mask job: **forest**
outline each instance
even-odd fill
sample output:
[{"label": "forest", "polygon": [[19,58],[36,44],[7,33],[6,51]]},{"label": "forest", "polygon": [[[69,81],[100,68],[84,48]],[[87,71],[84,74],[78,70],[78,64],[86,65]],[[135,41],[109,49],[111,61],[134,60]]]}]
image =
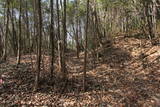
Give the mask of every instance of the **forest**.
[{"label": "forest", "polygon": [[0,107],[160,107],[160,0],[0,0]]}]

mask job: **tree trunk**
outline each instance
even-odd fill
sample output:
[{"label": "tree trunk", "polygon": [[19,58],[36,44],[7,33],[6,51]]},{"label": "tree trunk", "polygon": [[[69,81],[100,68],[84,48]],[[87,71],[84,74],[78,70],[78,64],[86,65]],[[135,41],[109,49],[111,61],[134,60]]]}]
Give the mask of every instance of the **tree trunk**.
[{"label": "tree trunk", "polygon": [[65,79],[67,74],[65,73],[67,73],[66,70],[65,55],[66,49],[66,44],[67,46],[66,41],[67,34],[66,23],[66,0],[63,1],[64,5],[63,3],[64,7],[64,11],[63,22],[63,41],[62,54],[62,66],[63,78]]},{"label": "tree trunk", "polygon": [[12,32],[13,32],[12,36],[13,46],[13,50],[15,57],[17,54],[17,47],[18,49],[17,42],[17,38],[15,26],[14,21],[14,16],[15,18],[14,13],[13,5],[12,3],[12,8],[10,16],[11,16],[10,19],[11,17],[12,28]]},{"label": "tree trunk", "polygon": [[54,41],[55,37],[54,30],[54,19],[53,8],[53,4],[54,6],[53,0],[50,0],[50,4],[51,14],[51,19],[50,32],[51,46],[51,56],[52,54],[51,59],[51,80],[53,78],[54,64],[54,56],[55,58],[54,49],[54,44],[55,46]]},{"label": "tree trunk", "polygon": [[99,22],[96,9],[95,8],[95,13],[94,14],[96,22],[96,30],[98,34],[97,38],[100,46],[102,47],[103,46],[102,39],[103,34],[100,32],[99,23]]},{"label": "tree trunk", "polygon": [[31,50],[33,50],[33,48],[36,48],[36,53],[38,53],[38,14],[37,7],[38,9],[37,4],[37,0],[34,0],[33,2],[33,6],[34,10],[33,8],[34,12],[33,17],[34,17],[34,21],[33,34],[34,36],[32,42]]},{"label": "tree trunk", "polygon": [[6,0],[7,13],[5,14],[7,15],[6,19],[7,17],[6,22],[6,29],[5,33],[4,40],[3,53],[2,60],[6,61],[7,55],[7,39],[9,31],[9,0]]},{"label": "tree trunk", "polygon": [[88,45],[87,47],[88,41],[88,30],[89,16],[89,0],[87,0],[87,16],[86,25],[85,38],[85,52],[84,56],[85,54],[84,59],[84,68],[83,81],[83,89],[85,92],[86,88],[86,74],[87,68],[86,70],[87,66],[87,49]]},{"label": "tree trunk", "polygon": [[[2,44],[2,36],[0,32],[0,49],[3,49]],[[2,55],[2,50],[0,50],[0,59]]]},{"label": "tree trunk", "polygon": [[60,16],[59,11],[60,13],[59,8],[59,0],[56,0],[57,16],[57,30],[58,44],[58,50],[59,64],[59,68],[62,74],[63,72],[63,64],[62,66],[63,62],[62,59],[63,61],[62,56],[62,50],[63,52],[62,47],[62,41],[60,35]]},{"label": "tree trunk", "polygon": [[19,0],[20,4],[19,11],[20,12],[19,15],[19,33],[18,42],[18,46],[17,59],[17,65],[21,64],[20,63],[21,57],[21,23],[22,9],[22,4],[21,0]]},{"label": "tree trunk", "polygon": [[[28,5],[27,1],[29,0],[24,1],[26,2],[25,12],[26,16],[26,30],[27,32],[26,33],[28,41],[28,45],[27,52],[30,52],[31,51],[30,47],[31,47],[30,37],[29,24],[28,10]],[[27,45],[27,44],[26,43],[26,45]]]},{"label": "tree trunk", "polygon": [[79,23],[78,10],[78,6],[79,2],[80,1],[76,0],[76,49],[77,53],[76,51],[77,57],[78,59],[79,57]]},{"label": "tree trunk", "polygon": [[149,37],[151,41],[152,45],[154,45],[154,39],[156,36],[156,1],[154,0],[150,0],[152,1],[144,1],[145,10],[147,18],[148,27],[149,29],[148,28],[149,32]]},{"label": "tree trunk", "polygon": [[41,65],[41,53],[42,39],[42,20],[41,5],[41,0],[39,0],[37,1],[38,9],[38,29],[37,29],[39,37],[38,40],[38,46],[37,61],[37,72],[35,82],[35,87],[34,91],[37,91],[39,84],[40,75]]}]

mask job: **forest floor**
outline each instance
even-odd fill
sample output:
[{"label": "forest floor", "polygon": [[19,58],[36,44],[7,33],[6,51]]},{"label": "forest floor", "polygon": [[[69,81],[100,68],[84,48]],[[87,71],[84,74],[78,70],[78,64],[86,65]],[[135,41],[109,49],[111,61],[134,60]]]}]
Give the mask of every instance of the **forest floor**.
[{"label": "forest floor", "polygon": [[[87,88],[86,92],[82,92],[83,66],[83,53],[81,53],[79,59],[76,58],[75,52],[67,53],[67,62],[66,62],[68,74],[68,81],[66,86],[64,81],[60,79],[60,72],[55,72],[54,79],[50,81],[49,74],[49,63],[50,57],[46,55],[43,55],[42,68],[40,86],[38,92],[33,92],[35,72],[34,68],[36,56],[34,55],[26,55],[22,56],[22,60],[21,64],[17,68],[16,63],[16,57],[9,57],[6,63],[0,63],[0,73],[2,76],[4,82],[0,84],[0,105],[5,106],[16,106],[27,105],[22,107],[38,105],[35,107],[46,105],[42,107],[58,106],[57,107],[97,107],[154,107],[159,104],[160,106],[160,46],[151,46],[148,40],[143,39],[129,38],[117,37],[113,42],[112,46],[108,47],[104,46],[102,50],[99,51],[103,54],[99,60],[94,63],[93,59],[90,54],[88,59],[87,76]],[[55,71],[59,71],[56,64],[55,64]],[[62,94],[62,90],[64,91]]]}]

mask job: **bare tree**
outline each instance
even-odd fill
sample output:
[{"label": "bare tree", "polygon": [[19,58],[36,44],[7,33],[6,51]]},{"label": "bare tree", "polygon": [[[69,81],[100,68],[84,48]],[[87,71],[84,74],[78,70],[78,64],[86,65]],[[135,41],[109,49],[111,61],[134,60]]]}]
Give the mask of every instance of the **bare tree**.
[{"label": "bare tree", "polygon": [[38,87],[39,83],[40,76],[41,64],[41,53],[42,39],[42,20],[41,5],[41,0],[39,0],[37,1],[38,9],[38,31],[37,29],[38,33],[38,37],[39,35],[38,40],[38,46],[37,61],[37,72],[35,82],[35,86],[34,91],[36,91]]},{"label": "bare tree", "polygon": [[13,47],[12,45],[14,54],[16,57],[17,55],[18,44],[17,41],[18,43],[17,38],[17,33],[15,25],[15,13],[13,3],[12,5],[11,14],[10,15],[12,28],[12,33],[13,31],[12,36],[12,41]]},{"label": "bare tree", "polygon": [[59,63],[59,67],[60,71],[62,67],[62,59],[61,48],[61,44],[60,31],[60,21],[59,8],[59,0],[56,0],[57,16],[57,31],[58,45],[58,51]]},{"label": "bare tree", "polygon": [[31,42],[30,37],[30,33],[29,26],[30,28],[29,23],[28,9],[28,4],[27,0],[25,2],[25,13],[26,19],[25,17],[26,21],[26,32],[27,30],[26,35],[28,39],[27,38],[28,42],[28,46],[29,48],[27,50],[29,53],[31,49],[30,48]]},{"label": "bare tree", "polygon": [[[60,15],[59,4],[59,0],[56,0],[57,16],[57,30],[58,44],[58,50],[59,64],[59,68],[61,72],[63,75],[64,77],[64,69],[65,65],[63,65],[64,63],[63,59],[64,61],[63,55],[64,47],[62,47],[62,43],[64,46],[65,41],[64,43],[64,37],[63,40],[61,39],[60,30]],[[63,26],[64,28],[64,25]]]},{"label": "bare tree", "polygon": [[86,88],[86,78],[87,64],[87,50],[88,44],[87,46],[88,42],[88,31],[89,17],[89,0],[87,0],[87,14],[86,18],[87,18],[86,22],[86,26],[85,37],[85,52],[84,56],[85,54],[84,59],[84,69],[83,82],[83,89],[85,92]]},{"label": "bare tree", "polygon": [[152,44],[154,44],[154,39],[156,36],[156,16],[157,12],[155,11],[157,11],[156,6],[156,0],[143,0],[143,4],[145,8],[145,13],[147,20],[148,29],[149,33],[149,37],[151,41]]},{"label": "bare tree", "polygon": [[52,12],[54,12],[53,8],[54,2],[53,4],[53,0],[50,0],[50,4],[51,14],[51,19],[50,32],[51,46],[51,56],[52,54],[51,58],[52,56],[51,61],[51,80],[53,76],[54,66],[54,56],[55,58],[54,49],[54,45],[55,47],[54,40],[55,36],[54,31],[54,13]]},{"label": "bare tree", "polygon": [[76,0],[76,40],[75,38],[76,42],[76,48],[77,54],[77,58],[79,58],[79,19],[78,10],[79,0]]},{"label": "bare tree", "polygon": [[19,31],[18,42],[18,46],[17,59],[17,65],[20,64],[21,56],[21,24],[22,10],[22,4],[21,0],[19,0],[20,4],[19,11]]},{"label": "bare tree", "polygon": [[7,20],[6,18],[6,24],[5,35],[3,40],[4,40],[3,53],[2,60],[6,61],[7,55],[7,39],[9,31],[9,0],[6,0],[7,14],[6,12],[7,17],[6,15]]}]

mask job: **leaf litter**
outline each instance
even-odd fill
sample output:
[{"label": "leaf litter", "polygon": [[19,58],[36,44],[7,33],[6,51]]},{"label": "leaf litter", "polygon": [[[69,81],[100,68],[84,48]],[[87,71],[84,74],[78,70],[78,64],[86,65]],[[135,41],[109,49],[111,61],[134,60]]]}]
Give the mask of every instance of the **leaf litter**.
[{"label": "leaf litter", "polygon": [[[49,76],[50,56],[46,55],[43,55],[41,78],[40,82],[40,86],[38,92],[33,92],[34,81],[35,73],[36,75],[35,68],[36,57],[33,53],[30,57],[30,55],[26,55],[22,56],[22,62],[17,68],[16,63],[16,58],[10,57],[7,62],[0,64],[0,72],[3,82],[0,83],[0,104],[9,106],[13,105],[44,106],[48,107],[52,106],[65,107],[79,107],[83,106],[90,107],[123,107],[127,106],[138,107],[151,107],[160,106],[160,55],[160,46],[150,46],[148,40],[142,40],[137,39],[133,38],[128,38],[122,39],[116,38],[114,44],[110,47],[106,47],[98,51],[103,54],[95,64],[93,67],[93,59],[91,54],[89,53],[88,63],[87,68],[87,91],[85,92],[82,91],[83,67],[83,54],[84,53],[80,54],[80,59],[77,59],[74,51],[71,51],[65,55],[67,59],[68,83],[65,89],[64,93],[60,93],[64,85],[64,81],[60,79],[60,74],[58,71],[58,60],[55,61],[55,66],[54,79],[50,80]],[[143,48],[138,44],[142,41],[145,43]]]}]

